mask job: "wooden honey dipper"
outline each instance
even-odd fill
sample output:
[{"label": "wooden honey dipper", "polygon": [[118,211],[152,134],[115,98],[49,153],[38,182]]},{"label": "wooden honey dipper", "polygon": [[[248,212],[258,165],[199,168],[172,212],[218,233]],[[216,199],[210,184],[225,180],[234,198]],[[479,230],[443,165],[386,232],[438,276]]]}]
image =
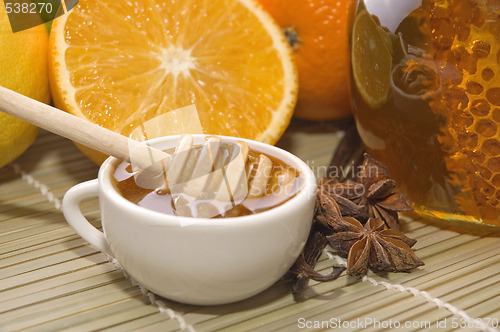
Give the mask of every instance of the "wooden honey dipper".
[{"label": "wooden honey dipper", "polygon": [[[167,178],[169,183],[186,183],[182,188],[183,193],[194,198],[200,197],[207,186],[220,193],[215,199],[229,201],[234,204],[234,195],[230,192],[228,197],[224,190],[217,190],[217,188],[235,188],[245,174],[245,163],[249,150],[248,143],[241,141],[236,142],[238,149],[234,149],[231,161],[226,167],[222,167],[224,173],[222,178],[204,176],[208,171],[214,169],[213,163],[219,151],[221,143],[220,138],[213,136],[207,137],[198,160],[192,160],[193,140],[192,135],[183,135],[179,140],[175,151],[173,155],[131,139],[93,123],[82,119],[8,89],[0,86],[0,111],[96,150],[124,161],[131,162],[131,150],[134,154],[134,167],[153,172],[163,172],[167,166]],[[249,183],[245,183],[244,198],[247,196],[254,197],[264,193],[272,171],[272,161],[264,155],[260,154],[257,169]],[[189,216],[198,216],[192,211],[186,211],[180,215]],[[162,161],[168,160],[166,167]]]}]

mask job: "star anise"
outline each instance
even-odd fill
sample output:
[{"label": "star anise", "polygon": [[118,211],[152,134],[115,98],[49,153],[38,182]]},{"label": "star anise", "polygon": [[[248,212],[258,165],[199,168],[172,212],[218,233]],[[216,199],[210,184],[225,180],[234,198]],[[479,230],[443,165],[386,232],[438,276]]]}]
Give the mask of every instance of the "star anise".
[{"label": "star anise", "polygon": [[318,195],[322,201],[326,201],[328,198],[334,200],[338,208],[340,215],[344,217],[352,217],[357,219],[367,221],[369,214],[365,202],[362,198],[362,194],[364,191],[362,184],[355,181],[349,180],[342,182],[336,179],[322,179],[318,185]]},{"label": "star anise", "polygon": [[336,179],[325,179],[321,180],[318,187],[318,191],[325,196],[329,196],[334,199],[338,206],[341,216],[355,218],[364,223],[370,218],[376,217],[382,219],[390,229],[399,229],[398,212],[407,211],[411,211],[412,209],[410,202],[403,194],[395,191],[396,187],[395,181],[389,178],[389,173],[387,168],[372,158],[367,154],[365,154],[363,163],[359,168],[360,170],[356,181],[352,180],[348,180],[341,182]]},{"label": "star anise", "polygon": [[[353,125],[346,133],[335,153],[328,171],[329,177],[321,180],[318,185],[315,215],[310,235],[303,251],[290,271],[295,277],[294,292],[298,294],[307,284],[308,280],[326,281],[336,279],[344,269],[334,266],[331,274],[323,275],[315,271],[314,267],[323,250],[328,243],[341,254],[348,255],[348,274],[358,276],[366,273],[368,269],[391,271],[407,271],[424,264],[410,249],[416,242],[398,231],[398,212],[412,210],[408,199],[403,195],[395,191],[396,184],[389,176],[388,168],[356,148],[361,142]],[[344,169],[357,170],[352,172],[344,173]]]},{"label": "star anise", "polygon": [[323,233],[329,234],[347,229],[348,225],[346,225],[342,217],[343,214],[338,204],[337,205],[336,197],[321,189],[321,183],[317,193],[315,221],[316,222],[323,226]]},{"label": "star anise", "polygon": [[345,254],[348,254],[348,260],[347,272],[349,275],[358,276],[366,274],[368,268],[378,270],[399,272],[408,271],[424,264],[413,252],[411,248],[416,242],[397,230],[385,228],[384,221],[378,218],[369,218],[367,222],[364,226],[357,220],[347,216],[344,220],[349,226],[345,231],[339,232],[326,237],[332,247]]},{"label": "star anise", "polygon": [[376,217],[382,219],[389,228],[399,230],[398,212],[409,211],[413,210],[410,202],[405,195],[395,191],[396,187],[396,182],[389,178],[389,171],[386,167],[365,153],[364,157],[364,161],[359,175],[358,180],[364,187],[366,191],[362,199],[368,208],[369,217]]}]

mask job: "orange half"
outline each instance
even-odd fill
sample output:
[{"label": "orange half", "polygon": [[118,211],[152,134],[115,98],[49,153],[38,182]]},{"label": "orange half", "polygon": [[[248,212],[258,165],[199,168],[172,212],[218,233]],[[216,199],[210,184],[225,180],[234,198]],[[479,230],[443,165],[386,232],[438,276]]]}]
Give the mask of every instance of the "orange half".
[{"label": "orange half", "polygon": [[[139,1],[81,0],[74,9],[54,22],[50,39],[50,78],[54,102],[57,107],[127,136],[140,124],[166,112],[193,104],[197,107],[204,133],[243,137],[273,144],[280,138],[289,123],[297,97],[298,80],[291,50],[282,32],[270,16],[251,0],[187,0],[179,1],[145,0]],[[91,152],[91,157],[95,162],[102,159]]]}]

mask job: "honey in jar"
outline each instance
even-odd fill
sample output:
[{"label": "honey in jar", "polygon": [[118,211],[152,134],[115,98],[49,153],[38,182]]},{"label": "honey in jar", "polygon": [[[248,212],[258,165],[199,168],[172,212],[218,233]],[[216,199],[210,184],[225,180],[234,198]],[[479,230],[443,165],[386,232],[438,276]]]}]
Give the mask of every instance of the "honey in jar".
[{"label": "honey in jar", "polygon": [[354,114],[359,134],[368,153],[388,166],[392,177],[413,203],[416,212],[446,220],[479,222],[500,227],[500,0],[362,0],[353,5],[350,36],[351,76]]}]

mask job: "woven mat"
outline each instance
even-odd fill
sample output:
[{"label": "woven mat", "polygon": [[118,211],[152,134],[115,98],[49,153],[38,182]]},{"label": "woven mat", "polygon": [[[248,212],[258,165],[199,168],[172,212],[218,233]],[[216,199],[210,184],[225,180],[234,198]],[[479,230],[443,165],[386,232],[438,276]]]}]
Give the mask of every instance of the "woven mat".
[{"label": "woven mat", "polygon": [[[76,184],[96,177],[98,168],[82,155],[71,142],[42,131],[33,146],[12,164],[0,169],[0,331],[28,330],[43,331],[67,330],[76,331],[104,330],[109,331],[176,331],[249,330],[276,331],[341,329],[346,331],[405,330],[452,330],[456,329],[498,331],[500,316],[500,238],[492,234],[472,235],[434,226],[416,216],[404,216],[403,221],[404,232],[410,237],[417,239],[416,252],[425,262],[425,266],[410,273],[369,274],[363,280],[343,275],[335,281],[323,283],[311,282],[300,300],[290,294],[290,283],[285,280],[279,282],[266,291],[250,299],[230,305],[207,307],[184,305],[158,297],[131,281],[122,270],[105,256],[87,244],[68,226],[60,210],[60,202],[66,190]],[[337,124],[316,124],[294,121],[278,145],[305,159],[319,174],[329,161],[340,136]],[[325,251],[317,265],[318,270],[327,272],[332,265],[346,264],[343,259]],[[82,211],[99,227],[99,214],[97,200],[83,202]]]}]

